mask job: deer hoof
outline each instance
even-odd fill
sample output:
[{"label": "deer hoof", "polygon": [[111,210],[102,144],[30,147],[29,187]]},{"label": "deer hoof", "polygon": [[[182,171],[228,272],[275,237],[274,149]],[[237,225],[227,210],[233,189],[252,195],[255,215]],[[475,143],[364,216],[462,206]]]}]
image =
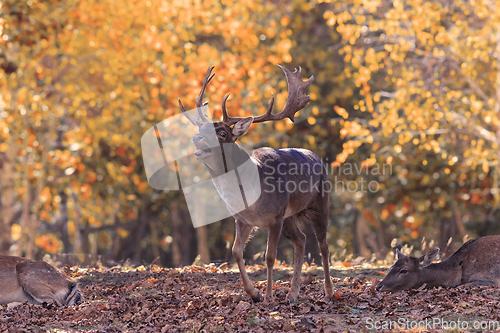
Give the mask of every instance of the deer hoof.
[{"label": "deer hoof", "polygon": [[257,303],[262,301],[262,295],[260,291],[258,291],[257,296],[253,297],[251,297],[254,303]]},{"label": "deer hoof", "polygon": [[333,302],[334,300],[334,295],[333,291],[326,291],[325,294],[325,300],[329,302]]},{"label": "deer hoof", "polygon": [[293,303],[297,301],[298,295],[292,295],[289,293],[286,298],[286,299],[289,303]]},{"label": "deer hoof", "polygon": [[272,296],[267,296],[267,294],[264,298],[264,304],[269,305],[274,303],[274,297]]}]

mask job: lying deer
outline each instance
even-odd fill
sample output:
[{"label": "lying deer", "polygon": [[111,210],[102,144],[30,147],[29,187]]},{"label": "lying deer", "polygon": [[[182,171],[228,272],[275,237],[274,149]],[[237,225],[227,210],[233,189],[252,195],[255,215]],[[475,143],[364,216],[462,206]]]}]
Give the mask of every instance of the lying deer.
[{"label": "lying deer", "polygon": [[[201,91],[197,99],[197,107],[195,116],[188,114],[179,99],[181,109],[192,124],[198,127],[198,134],[192,138],[196,147],[195,156],[207,167],[216,188],[231,214],[236,218],[236,233],[232,252],[239,268],[244,289],[254,302],[261,301],[261,293],[255,289],[246,272],[243,257],[244,247],[254,227],[268,229],[268,238],[266,255],[267,273],[267,288],[264,301],[273,302],[273,271],[279,238],[281,233],[292,242],[294,247],[294,272],[287,300],[294,301],[298,297],[300,286],[300,279],[305,248],[306,237],[298,226],[298,221],[308,221],[314,230],[321,250],[325,280],[324,284],[326,297],[331,299],[333,295],[333,287],[329,271],[329,250],[326,237],[328,224],[329,194],[325,190],[327,179],[326,169],[320,159],[309,150],[299,149],[280,149],[264,148],[256,149],[251,156],[235,141],[245,134],[251,124],[280,120],[288,118],[293,122],[295,113],[304,108],[311,99],[303,93],[313,80],[312,76],[306,81],[302,81],[301,70],[292,72],[279,66],[284,71],[288,85],[288,98],[283,110],[277,114],[271,114],[275,96],[273,94],[267,112],[262,116],[241,118],[229,117],[226,108],[227,94],[222,102],[223,121],[213,123],[207,119],[202,109],[207,103],[202,102],[205,88],[215,74],[211,74],[213,67],[208,69]],[[250,161],[257,167],[260,180],[260,195],[253,204],[245,206],[245,210],[239,211],[234,207],[232,200],[235,185],[220,180],[219,176],[234,170],[239,166]],[[242,184],[239,178],[239,184],[242,189]]]},{"label": "lying deer", "polygon": [[397,291],[420,287],[424,284],[429,288],[438,286],[447,287],[454,287],[465,284],[482,285],[500,285],[500,235],[477,238],[470,240],[457,250],[455,253],[445,260],[439,263],[432,263],[439,252],[438,248],[433,250],[419,258],[403,255],[398,249],[397,254],[398,260],[391,268],[386,277],[377,285],[376,290],[381,291]]},{"label": "lying deer", "polygon": [[78,285],[74,282],[70,281],[66,275],[44,261],[35,261],[18,257],[0,255],[0,303],[21,302],[27,302],[31,304],[38,304],[54,302],[59,306],[66,305],[73,305],[80,301],[81,297],[80,291]]}]

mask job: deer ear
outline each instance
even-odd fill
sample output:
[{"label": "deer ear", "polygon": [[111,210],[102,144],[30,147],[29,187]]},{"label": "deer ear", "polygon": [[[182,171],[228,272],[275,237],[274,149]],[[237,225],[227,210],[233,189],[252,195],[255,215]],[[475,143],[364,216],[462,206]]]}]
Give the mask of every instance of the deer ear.
[{"label": "deer ear", "polygon": [[398,260],[401,259],[405,258],[406,256],[402,253],[398,250],[400,249],[396,249],[397,258]]},{"label": "deer ear", "polygon": [[440,250],[441,249],[437,248],[424,255],[419,258],[419,264],[420,268],[426,267],[430,265],[436,258]]},{"label": "deer ear", "polygon": [[247,117],[237,122],[234,126],[232,130],[232,133],[235,138],[237,138],[245,134],[249,127],[252,123],[254,119],[253,117]]}]

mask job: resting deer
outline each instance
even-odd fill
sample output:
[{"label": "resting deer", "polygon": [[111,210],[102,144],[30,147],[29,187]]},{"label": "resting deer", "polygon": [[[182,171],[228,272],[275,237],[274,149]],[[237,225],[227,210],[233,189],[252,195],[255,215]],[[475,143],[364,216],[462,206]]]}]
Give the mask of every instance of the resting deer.
[{"label": "resting deer", "polygon": [[403,255],[398,249],[397,254],[398,260],[391,268],[386,277],[377,285],[376,290],[381,291],[397,291],[420,287],[424,284],[429,288],[438,286],[447,287],[454,287],[465,284],[482,285],[500,285],[500,236],[488,236],[470,240],[457,250],[455,253],[445,260],[439,263],[432,263],[439,252],[438,248],[433,250],[419,258]]},{"label": "resting deer", "polygon": [[68,277],[59,271],[54,267],[43,261],[35,261],[18,257],[0,255],[0,303],[21,302],[27,302],[31,304],[38,304],[54,302],[59,306],[66,305],[73,305],[80,301],[81,297],[80,291],[78,285],[74,282],[70,281]]},{"label": "resting deer", "polygon": [[[329,250],[326,237],[327,233],[329,205],[329,194],[325,189],[327,181],[327,173],[322,161],[309,150],[260,148],[255,150],[251,156],[235,141],[248,130],[252,123],[259,123],[289,118],[293,123],[295,113],[304,108],[311,99],[304,92],[313,80],[313,76],[306,81],[302,81],[300,68],[293,73],[280,66],[285,73],[288,85],[288,98],[284,109],[277,114],[271,114],[275,96],[273,94],[267,112],[262,116],[241,118],[229,117],[226,108],[227,94],[222,102],[223,121],[213,123],[206,118],[201,108],[207,104],[202,102],[205,88],[215,74],[211,74],[213,67],[208,69],[201,91],[197,99],[197,110],[195,116],[189,115],[179,99],[179,105],[190,122],[198,127],[198,134],[192,138],[196,148],[195,155],[207,168],[217,189],[227,206],[230,213],[235,217],[236,231],[232,252],[239,268],[244,289],[254,302],[261,301],[261,293],[255,289],[246,272],[243,257],[244,247],[254,227],[268,229],[268,236],[266,256],[267,272],[267,288],[264,301],[273,302],[273,271],[278,243],[281,233],[294,244],[294,272],[287,300],[294,301],[298,297],[300,286],[300,278],[303,262],[306,237],[298,227],[299,220],[310,222],[315,232],[321,252],[324,271],[326,298],[331,299],[333,295],[333,287],[329,271]],[[234,208],[232,198],[235,184],[228,184],[216,177],[236,169],[240,165],[250,161],[256,166],[260,180],[260,195],[253,204],[240,211]],[[215,131],[216,136],[209,134]],[[241,188],[243,183],[238,179]]]}]

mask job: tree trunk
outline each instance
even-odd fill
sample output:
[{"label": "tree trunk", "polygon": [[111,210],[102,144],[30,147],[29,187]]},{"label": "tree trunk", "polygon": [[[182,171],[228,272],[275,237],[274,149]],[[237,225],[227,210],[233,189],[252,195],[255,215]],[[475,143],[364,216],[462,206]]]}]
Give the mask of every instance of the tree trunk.
[{"label": "tree trunk", "polygon": [[82,215],[80,208],[78,199],[78,195],[75,192],[70,182],[69,187],[70,193],[72,197],[73,201],[74,213],[74,238],[73,253],[74,251],[77,255],[78,254],[82,253],[82,239],[80,227]]},{"label": "tree trunk", "polygon": [[440,235],[439,246],[441,250],[443,248],[441,258],[444,259],[448,257],[451,254],[450,239],[452,240],[455,235],[456,231],[456,225],[452,219],[452,218],[442,216],[440,219]]},{"label": "tree trunk", "polygon": [[21,231],[21,236],[17,242],[16,255],[22,257],[24,252],[26,243],[28,239],[30,219],[31,191],[31,186],[29,176],[29,155],[27,150],[28,138],[28,131],[29,125],[27,116],[25,116],[23,129],[24,133],[23,144],[24,157],[23,170],[23,180],[22,185],[24,189],[22,204],[22,211],[20,223]]},{"label": "tree trunk", "polygon": [[386,238],[385,230],[386,230],[382,223],[384,223],[380,220],[378,220],[377,235],[377,241],[380,252],[378,255],[377,259],[383,259],[387,253],[386,246],[385,238]]},{"label": "tree trunk", "polygon": [[[16,169],[15,171],[16,148],[15,139],[12,133],[10,133],[6,143],[7,143],[7,150],[2,155],[2,169],[0,173],[1,188],[2,228],[3,232],[0,233],[0,254],[9,254],[9,251],[12,244],[11,233],[11,225],[13,214],[13,207],[15,196],[15,179]],[[11,88],[10,93],[11,99],[10,104],[10,108],[12,111],[17,110],[17,102],[16,89]]]},{"label": "tree trunk", "polygon": [[112,226],[113,226],[111,234],[112,236],[112,243],[107,253],[109,258],[116,261],[118,257],[118,253],[120,246],[121,239],[120,234],[118,229],[120,223],[118,218],[117,213],[119,209],[119,204],[116,198],[110,198],[110,208],[109,219],[112,220]]},{"label": "tree trunk", "polygon": [[111,249],[111,258],[115,261],[120,261],[119,257],[121,245],[121,238],[120,234],[118,230],[119,226],[119,220],[117,215],[115,211],[114,221],[114,225],[115,227],[113,231],[113,239]]},{"label": "tree trunk", "polygon": [[[499,119],[500,117],[500,27],[497,26],[496,40],[497,40],[495,56],[497,61],[497,71],[496,76],[497,74],[496,85],[496,102],[494,111]],[[497,151],[497,159],[496,168],[494,176],[494,183],[493,185],[496,189],[495,197],[496,201],[496,205],[500,203],[500,188],[499,184],[500,166],[499,164],[500,160],[500,147]],[[500,127],[497,127],[496,136],[498,142],[500,142]]]},{"label": "tree trunk", "polygon": [[[182,190],[177,197],[173,199],[170,208],[171,221],[172,253],[172,267],[182,267],[191,263],[191,254],[194,250],[192,239],[193,230],[192,226],[185,222],[190,220],[186,210],[181,208],[178,202],[180,200],[186,202]],[[177,171],[177,178],[180,187],[180,179]],[[177,162],[176,164],[176,170],[178,170]]]},{"label": "tree trunk", "polygon": [[152,250],[152,251],[154,259],[155,260],[158,258],[157,264],[161,262],[160,250],[159,243],[159,237],[158,226],[160,222],[159,221],[158,217],[155,217],[155,220],[149,224],[151,236]]},{"label": "tree trunk", "polygon": [[0,254],[9,254],[9,249],[12,244],[11,235],[11,223],[13,215],[13,207],[15,195],[14,192],[15,162],[16,150],[13,137],[10,135],[7,141],[8,148],[2,155],[2,168],[0,173],[1,193],[2,230],[4,231],[0,233]]},{"label": "tree trunk", "polygon": [[461,238],[464,238],[467,234],[466,228],[465,228],[462,217],[460,209],[456,201],[454,199],[452,202],[453,218],[456,224],[456,226]]},{"label": "tree trunk", "polygon": [[362,256],[366,258],[370,258],[370,252],[366,244],[365,234],[365,230],[363,227],[363,223],[360,211],[356,208],[353,209],[354,220],[353,218],[353,225],[354,245],[353,243],[354,251],[354,257]]},{"label": "tree trunk", "polygon": [[195,252],[193,247],[191,250],[193,227],[189,223],[189,217],[186,211],[181,208],[177,201],[172,202],[170,209],[172,225],[171,231],[172,241],[172,263],[174,267],[181,267],[192,263],[191,253]]},{"label": "tree trunk", "polygon": [[209,253],[208,244],[207,226],[205,225],[197,228],[196,227],[197,243],[198,254],[200,257],[200,261],[204,264],[208,264],[210,261],[210,257]]},{"label": "tree trunk", "polygon": [[26,257],[33,259],[34,257],[34,250],[36,234],[38,227],[38,215],[42,205],[40,198],[40,195],[45,185],[45,179],[47,164],[47,155],[49,151],[49,136],[47,132],[44,139],[41,160],[42,167],[40,173],[36,186],[34,196],[34,202],[31,214],[30,221],[30,226],[28,234],[28,239],[26,247]]},{"label": "tree trunk", "polygon": [[92,258],[91,263],[92,265],[96,264],[99,260],[98,256],[99,240],[99,232],[95,232],[97,233],[93,233],[90,235],[91,255],[90,257]]},{"label": "tree trunk", "polygon": [[73,253],[73,248],[69,237],[67,225],[68,223],[68,211],[67,202],[68,198],[66,193],[63,191],[59,193],[61,199],[60,203],[60,207],[59,211],[60,211],[58,223],[58,228],[61,235],[61,241],[63,242],[64,248],[63,253]]},{"label": "tree trunk", "polygon": [[141,259],[142,251],[142,242],[144,235],[144,231],[150,217],[149,197],[145,196],[142,202],[142,210],[139,217],[139,223],[135,237],[135,250],[133,254],[133,258],[132,259],[134,263],[139,263]]},{"label": "tree trunk", "polygon": [[[197,243],[197,248],[201,263],[206,264],[210,263],[210,257],[208,245],[208,234],[207,227],[208,226],[204,225],[197,228],[196,227]],[[203,221],[205,218],[205,208],[201,199],[195,212],[197,215],[196,219],[199,221]]]},{"label": "tree trunk", "polygon": [[174,267],[180,267],[183,265],[182,258],[181,248],[180,244],[182,240],[181,223],[179,208],[177,201],[172,202],[170,211],[172,224],[171,235],[172,233],[172,261]]},{"label": "tree trunk", "polygon": [[195,241],[195,234],[194,236],[195,229],[190,221],[191,219],[189,211],[186,209],[181,209],[180,214],[182,223],[181,226],[182,237],[181,242],[181,247],[183,262],[183,266],[191,264],[195,258],[194,257],[193,253],[197,253],[197,245]]},{"label": "tree trunk", "polygon": [[89,234],[90,234],[89,230],[90,228],[88,220],[85,222],[85,226],[83,231],[82,244],[82,250],[84,254],[84,260],[83,265],[85,266],[89,266],[90,264],[90,251]]}]

